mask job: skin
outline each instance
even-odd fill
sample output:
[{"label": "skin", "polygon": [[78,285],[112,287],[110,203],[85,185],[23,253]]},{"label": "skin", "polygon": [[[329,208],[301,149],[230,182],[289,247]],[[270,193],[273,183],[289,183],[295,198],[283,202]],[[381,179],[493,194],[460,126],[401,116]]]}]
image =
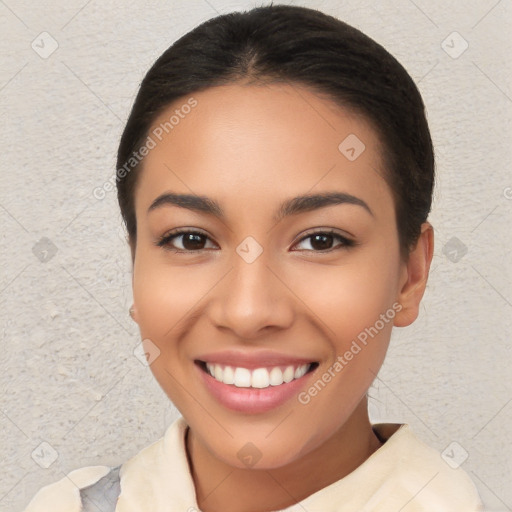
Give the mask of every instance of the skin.
[{"label": "skin", "polygon": [[[349,474],[381,446],[368,419],[366,393],[383,363],[393,326],[407,326],[416,319],[426,284],[433,250],[433,230],[429,223],[423,224],[418,242],[405,261],[400,255],[394,205],[390,188],[384,180],[379,141],[370,123],[301,86],[284,84],[257,86],[239,83],[213,88],[193,95],[199,104],[146,156],[135,194],[137,241],[132,240],[134,312],[143,339],[149,339],[161,352],[149,368],[190,426],[186,444],[199,507],[205,512],[249,512],[275,510],[289,506]],[[320,366],[304,381],[306,390],[344,354],[358,334],[375,324],[381,314],[399,303],[403,309],[305,406],[294,398],[267,413],[245,414],[223,407],[205,388],[194,360],[203,353],[232,349],[250,353],[264,349],[317,361]],[[357,204],[337,204],[293,215],[276,222],[272,218],[283,201],[302,194],[334,191],[348,193],[366,202],[372,213]],[[147,212],[156,197],[170,192],[206,196],[220,203],[226,219],[169,204]],[[184,237],[177,237],[164,248],[155,243],[170,230],[183,227],[204,231],[203,250],[179,254],[169,249],[183,247]],[[330,250],[321,251],[307,235],[331,229],[357,243],[349,248],[333,237]],[[264,250],[250,265],[240,257],[235,248],[248,236],[252,236]],[[337,148],[349,134],[356,134],[366,149],[351,162]],[[250,468],[236,455],[248,441],[257,447],[262,458]],[[170,106],[154,123],[155,128],[186,102],[187,98]]]}]

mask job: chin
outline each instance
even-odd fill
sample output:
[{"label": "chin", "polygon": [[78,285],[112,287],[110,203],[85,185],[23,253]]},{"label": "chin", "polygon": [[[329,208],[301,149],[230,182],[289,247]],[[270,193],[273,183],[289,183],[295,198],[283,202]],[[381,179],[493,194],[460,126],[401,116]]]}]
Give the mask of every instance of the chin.
[{"label": "chin", "polygon": [[226,442],[225,438],[221,440],[205,440],[209,445],[210,452],[219,460],[232,467],[243,469],[270,470],[281,468],[293,463],[311,451],[314,447],[322,442],[321,435],[311,434],[319,439],[315,442],[311,439],[304,440],[305,433],[298,437],[284,429],[278,433],[279,426],[274,434],[268,435],[268,430],[262,431],[256,436],[253,431],[251,435],[236,434]]}]

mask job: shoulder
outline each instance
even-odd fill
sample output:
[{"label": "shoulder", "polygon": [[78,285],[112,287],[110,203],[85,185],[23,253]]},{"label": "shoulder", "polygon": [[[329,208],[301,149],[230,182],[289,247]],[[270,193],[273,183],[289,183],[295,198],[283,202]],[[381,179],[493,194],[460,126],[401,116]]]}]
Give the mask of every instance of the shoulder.
[{"label": "shoulder", "polygon": [[23,512],[81,512],[81,507],[80,490],[93,484],[98,481],[109,472],[111,468],[106,466],[89,466],[72,471],[61,479],[40,489],[31,500],[27,507]]},{"label": "shoulder", "polygon": [[417,438],[407,424],[397,425],[397,429],[381,448],[386,447],[387,457],[393,466],[388,479],[379,491],[384,495],[388,495],[393,504],[400,503],[400,499],[410,501],[408,510],[419,512],[437,510],[479,512],[484,509],[480,497],[474,484],[467,473],[452,459],[447,456],[443,457],[439,451]]},{"label": "shoulder", "polygon": [[[124,506],[128,505],[133,510],[149,510],[164,494],[169,497],[186,493],[186,500],[192,503],[195,495],[192,479],[188,477],[188,464],[184,444],[184,437],[187,427],[185,420],[181,416],[168,427],[164,436],[145,447],[121,465],[115,480],[120,484],[120,488],[115,490],[116,495]],[[106,466],[90,466],[74,470],[58,481],[40,489],[23,512],[82,512],[82,497],[85,503],[88,498],[87,491],[81,497],[81,491],[103,479],[113,468]],[[107,477],[105,485],[109,486],[110,481]],[[98,488],[90,491],[98,493]]]}]

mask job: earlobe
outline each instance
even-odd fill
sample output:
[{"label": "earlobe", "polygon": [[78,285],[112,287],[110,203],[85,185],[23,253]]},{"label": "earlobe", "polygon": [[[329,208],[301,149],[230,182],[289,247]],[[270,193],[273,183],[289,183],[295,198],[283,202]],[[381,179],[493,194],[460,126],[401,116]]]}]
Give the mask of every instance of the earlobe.
[{"label": "earlobe", "polygon": [[132,319],[137,323],[138,323],[137,317],[137,313],[135,305],[132,305],[129,310],[129,313]]},{"label": "earlobe", "polygon": [[395,315],[394,325],[398,327],[404,327],[413,323],[418,316],[420,303],[425,291],[432,259],[433,255],[434,241],[434,233],[432,225],[428,222],[424,222],[421,227],[421,232],[415,247],[410,251],[408,260],[404,265],[400,286],[399,294],[397,300],[402,306],[402,310]]}]

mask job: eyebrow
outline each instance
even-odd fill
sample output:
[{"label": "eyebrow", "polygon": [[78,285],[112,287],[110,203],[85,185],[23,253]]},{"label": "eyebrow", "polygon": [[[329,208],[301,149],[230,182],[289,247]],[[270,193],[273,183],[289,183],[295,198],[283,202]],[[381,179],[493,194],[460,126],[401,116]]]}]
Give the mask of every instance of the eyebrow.
[{"label": "eyebrow", "polygon": [[[366,210],[370,215],[375,216],[366,202],[359,198],[350,194],[339,192],[327,192],[329,193],[310,194],[299,196],[286,200],[279,208],[273,218],[273,222],[279,222],[286,217],[334,205],[346,204],[359,206]],[[154,200],[148,209],[148,213],[156,209],[167,205],[171,205],[195,211],[212,215],[222,220],[225,220],[225,215],[221,206],[214,200],[207,197],[189,194],[178,194],[169,192],[161,195]]]}]

